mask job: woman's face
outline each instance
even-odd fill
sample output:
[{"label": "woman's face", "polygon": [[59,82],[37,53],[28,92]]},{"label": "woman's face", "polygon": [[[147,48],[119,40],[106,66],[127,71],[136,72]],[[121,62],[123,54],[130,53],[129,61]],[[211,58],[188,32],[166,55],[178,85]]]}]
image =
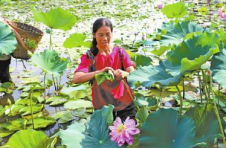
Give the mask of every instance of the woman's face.
[{"label": "woman's face", "polygon": [[103,49],[105,49],[109,47],[110,45],[110,44],[112,37],[112,33],[110,27],[106,26],[101,26],[103,27],[100,27],[94,35],[94,36],[96,39],[97,43],[97,47]]}]

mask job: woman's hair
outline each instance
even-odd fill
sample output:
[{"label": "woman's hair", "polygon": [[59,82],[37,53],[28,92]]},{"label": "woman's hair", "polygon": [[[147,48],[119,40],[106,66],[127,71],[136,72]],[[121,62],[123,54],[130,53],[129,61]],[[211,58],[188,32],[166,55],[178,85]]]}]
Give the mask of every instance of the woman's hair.
[{"label": "woman's hair", "polygon": [[112,24],[110,20],[106,18],[100,18],[98,19],[94,22],[92,31],[93,35],[92,45],[91,46],[90,50],[95,57],[98,53],[98,48],[95,46],[97,46],[97,42],[95,37],[94,36],[94,35],[100,27],[105,26],[106,26],[110,27],[111,31],[112,32],[113,32],[113,28]]}]

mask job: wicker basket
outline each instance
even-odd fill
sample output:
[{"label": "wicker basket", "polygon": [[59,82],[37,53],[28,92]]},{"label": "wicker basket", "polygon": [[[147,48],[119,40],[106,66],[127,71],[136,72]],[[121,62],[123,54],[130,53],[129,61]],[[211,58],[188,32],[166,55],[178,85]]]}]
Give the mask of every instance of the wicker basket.
[{"label": "wicker basket", "polygon": [[[43,35],[43,32],[37,28],[27,24],[18,22],[9,22],[8,24],[19,34],[24,42],[24,43],[30,51],[34,53],[37,48],[37,46],[41,39]],[[26,60],[30,58],[30,56],[28,54],[27,50],[23,49],[19,44],[16,49],[12,54],[14,58],[20,59],[24,59]]]}]

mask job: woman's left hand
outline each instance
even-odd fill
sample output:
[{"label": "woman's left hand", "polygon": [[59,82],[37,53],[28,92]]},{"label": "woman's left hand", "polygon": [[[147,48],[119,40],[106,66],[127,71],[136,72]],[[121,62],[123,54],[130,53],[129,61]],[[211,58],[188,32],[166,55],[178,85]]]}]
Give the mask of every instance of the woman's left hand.
[{"label": "woman's left hand", "polygon": [[129,73],[120,69],[118,69],[114,71],[114,73],[116,80],[121,80],[126,77],[127,77]]}]

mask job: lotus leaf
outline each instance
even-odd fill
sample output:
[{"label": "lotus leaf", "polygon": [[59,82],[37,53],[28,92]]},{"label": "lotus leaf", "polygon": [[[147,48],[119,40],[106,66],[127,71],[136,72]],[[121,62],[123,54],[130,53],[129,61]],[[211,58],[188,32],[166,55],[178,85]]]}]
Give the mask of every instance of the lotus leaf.
[{"label": "lotus leaf", "polygon": [[172,22],[169,24],[164,24],[162,28],[163,30],[167,30],[167,33],[161,35],[161,39],[160,41],[161,45],[166,46],[176,44],[176,45],[180,44],[183,40],[187,39],[188,36],[195,32],[203,32],[209,30],[203,27],[198,24],[188,21],[182,21],[182,22],[175,23],[177,22]]},{"label": "lotus leaf", "polygon": [[81,100],[69,101],[68,102],[64,104],[64,108],[68,109],[73,110],[81,108],[88,108],[93,106],[91,101],[82,100],[80,99]]},{"label": "lotus leaf", "polygon": [[62,140],[62,144],[67,146],[67,148],[91,148],[89,147],[96,148],[118,148],[118,146],[115,142],[111,141],[109,135],[109,131],[107,121],[108,116],[110,115],[109,112],[112,114],[112,107],[108,108],[109,107],[104,107],[103,109],[99,110],[97,110],[92,114],[90,122],[88,124],[88,129],[86,129],[86,125],[83,123],[78,123],[76,122],[71,125],[65,130],[61,130],[58,134],[59,136]]},{"label": "lotus leaf", "polygon": [[51,103],[48,105],[53,106],[59,105],[63,104],[68,101],[68,99],[62,96],[55,96],[48,98],[46,101],[46,103]]},{"label": "lotus leaf", "polygon": [[162,10],[163,14],[167,16],[169,18],[178,18],[176,19],[181,18],[184,16],[188,13],[187,10],[187,9],[184,3],[183,2],[179,2],[177,3],[169,4],[163,7]]},{"label": "lotus leaf", "polygon": [[26,122],[26,120],[21,118],[20,118],[6,122],[0,124],[0,127],[3,129],[10,131],[10,132],[15,131],[21,130],[24,129]]},{"label": "lotus leaf", "polygon": [[[34,118],[34,125],[35,129],[46,128],[46,127],[55,123],[55,119],[50,117],[36,117],[38,118]],[[28,128],[33,128],[32,121],[33,120],[30,120],[27,122]]]},{"label": "lotus leaf", "polygon": [[66,48],[80,47],[83,46],[89,48],[91,47],[91,43],[89,42],[87,42],[85,41],[86,37],[85,35],[76,33],[71,35],[70,36],[70,37],[66,39],[63,46]]},{"label": "lotus leaf", "polygon": [[24,108],[25,106],[26,108],[26,106],[18,104],[15,104],[5,107],[5,114],[9,116],[14,116],[20,114],[20,110]]},{"label": "lotus leaf", "polygon": [[114,73],[113,75],[112,71],[109,70],[108,72],[102,72],[95,75],[95,79],[96,79],[98,85],[100,85],[106,80],[108,80],[113,81],[114,79]]},{"label": "lotus leaf", "polygon": [[4,24],[1,20],[0,22],[0,58],[3,54],[5,55],[9,55],[16,49],[17,45],[17,41],[15,36],[11,29],[7,26],[9,25]]},{"label": "lotus leaf", "polygon": [[206,7],[202,7],[198,9],[198,12],[202,14],[203,15],[209,14],[208,13],[208,9]]},{"label": "lotus leaf", "polygon": [[151,65],[152,59],[150,57],[146,56],[131,52],[132,51],[127,50],[127,52],[129,55],[131,59],[131,60],[135,62],[137,67],[142,66],[147,66]]},{"label": "lotus leaf", "polygon": [[0,106],[0,117],[3,116],[3,115],[5,111],[4,107],[1,105]]},{"label": "lotus leaf", "polygon": [[73,112],[67,112],[63,114],[61,118],[60,118],[58,122],[61,123],[66,123],[73,120],[75,118],[72,113]]},{"label": "lotus leaf", "polygon": [[151,51],[151,53],[157,56],[160,56],[164,53],[166,53],[164,52],[170,49],[170,47],[162,46],[158,49],[158,48]]},{"label": "lotus leaf", "polygon": [[19,131],[12,136],[9,140],[6,145],[7,146],[14,148],[54,148],[54,146],[56,142],[56,136],[55,138],[51,138],[47,137],[45,133],[40,131],[37,131],[30,129],[26,130],[23,130]]},{"label": "lotus leaf", "polygon": [[[20,108],[19,114],[20,112],[23,116],[31,114],[31,106],[27,106],[23,107],[21,110]],[[32,108],[33,113],[35,113],[39,112],[43,109],[44,105],[42,104],[35,104],[37,105],[33,105]]]},{"label": "lotus leaf", "polygon": [[64,116],[64,114],[65,114],[69,111],[62,111],[54,113],[51,117],[55,119],[56,120],[57,120]]},{"label": "lotus leaf", "polygon": [[71,98],[78,99],[83,98],[90,95],[91,97],[91,88],[87,85],[77,85],[79,86],[71,87],[63,87],[63,90],[62,88],[61,92],[63,95],[67,95]]},{"label": "lotus leaf", "polygon": [[148,148],[152,147],[157,148],[191,148],[196,145],[195,140],[195,125],[193,120],[189,117],[183,117],[179,119],[177,111],[176,111],[172,109],[159,109],[159,110],[155,112],[150,114],[143,125],[142,128],[141,134],[139,139],[140,143],[140,147],[144,148]]},{"label": "lotus leaf", "polygon": [[[30,99],[26,98],[24,99],[18,99],[15,103],[15,104],[20,105],[30,105]],[[32,105],[37,104],[37,101],[33,101],[32,99],[31,103],[32,101]]]},{"label": "lotus leaf", "polygon": [[226,89],[226,81],[225,77],[226,73],[226,49],[223,49],[222,52],[218,53],[217,54],[213,56],[210,69],[211,69],[212,73],[213,80],[218,83],[223,87]]},{"label": "lotus leaf", "polygon": [[150,88],[155,84],[157,83],[161,85],[162,86],[175,85],[179,83],[180,82],[180,78],[182,75],[180,74],[176,76],[173,76],[167,73],[167,71],[161,66],[160,65],[155,67],[150,65],[150,66],[139,67],[137,70],[131,73],[130,74],[128,77],[128,81],[130,86],[133,88],[135,88],[137,82],[138,82],[143,86],[149,88]]},{"label": "lotus leaf", "polygon": [[35,54],[32,58],[32,62],[35,64],[45,72],[49,74],[58,75],[56,76],[62,75],[65,69],[67,68],[68,60],[63,58],[61,60],[57,52],[53,50],[43,50],[45,51],[39,54]]},{"label": "lotus leaf", "polygon": [[41,111],[32,115],[31,114],[29,115],[23,116],[24,119],[31,120],[32,118],[36,118],[43,117],[45,116],[43,111]]},{"label": "lotus leaf", "polygon": [[7,130],[2,130],[0,127],[0,136],[3,137],[3,138],[8,136],[12,134],[13,133],[15,132],[11,132]]},{"label": "lotus leaf", "polygon": [[[215,137],[216,135],[221,134],[221,133],[218,120],[216,114],[215,114],[213,106],[209,105],[208,106],[204,105],[201,107],[197,106],[188,110],[185,114],[185,116],[189,116],[190,117],[195,121],[196,129],[196,133],[197,143],[201,143],[203,142],[207,143],[206,147],[211,148],[214,143]],[[206,108],[206,112],[205,110]]]},{"label": "lotus leaf", "polygon": [[52,9],[48,12],[39,12],[35,9],[32,10],[34,17],[37,22],[41,22],[45,24],[47,26],[53,29],[61,29],[65,31],[70,30],[74,25],[77,21],[76,17],[72,14],[65,10],[59,7],[60,8]]},{"label": "lotus leaf", "polygon": [[185,41],[184,41],[173,50],[167,53],[168,59],[172,65],[172,67],[180,67],[180,72],[184,72],[189,71],[200,69],[202,64],[203,64],[213,55],[220,51],[219,50],[218,46],[215,44],[212,45],[212,40],[216,41],[218,38],[218,37],[209,33],[206,33],[199,35]]}]

